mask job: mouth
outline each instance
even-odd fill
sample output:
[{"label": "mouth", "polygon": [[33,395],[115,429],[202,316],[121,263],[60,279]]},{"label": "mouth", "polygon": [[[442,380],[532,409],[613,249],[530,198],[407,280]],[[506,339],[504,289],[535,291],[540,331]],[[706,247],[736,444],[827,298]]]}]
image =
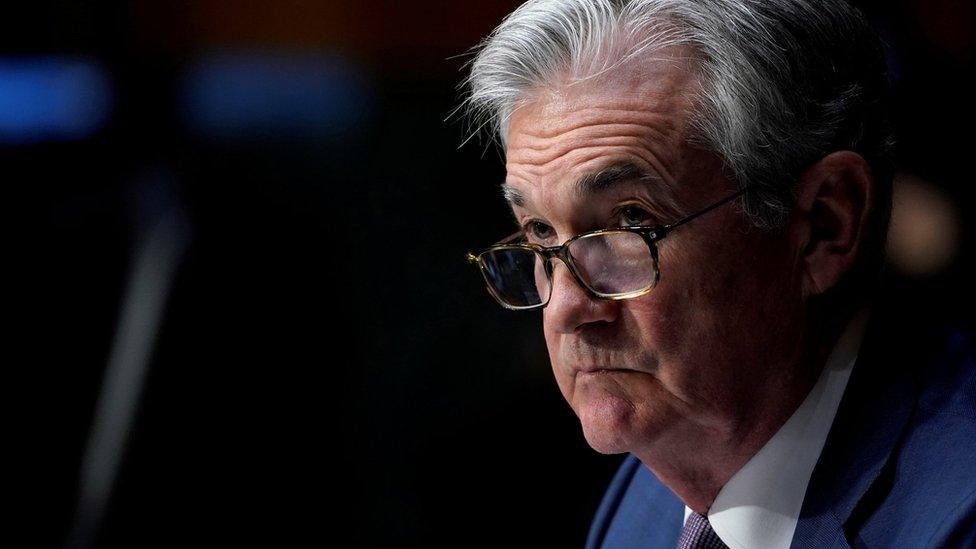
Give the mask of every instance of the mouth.
[{"label": "mouth", "polygon": [[579,376],[601,376],[624,373],[625,372],[634,372],[632,370],[617,368],[585,368],[577,370],[576,375]]}]

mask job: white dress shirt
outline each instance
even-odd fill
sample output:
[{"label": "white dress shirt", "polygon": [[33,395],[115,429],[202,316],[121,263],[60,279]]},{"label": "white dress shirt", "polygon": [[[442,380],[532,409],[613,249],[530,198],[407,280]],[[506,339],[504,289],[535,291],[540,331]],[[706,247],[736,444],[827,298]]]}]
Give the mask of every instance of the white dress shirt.
[{"label": "white dress shirt", "polygon": [[[809,480],[820,455],[858,354],[869,311],[864,307],[853,317],[830,354],[816,383],[804,400],[788,420],[746,464],[732,476],[719,492],[708,512],[708,519],[715,532],[731,549],[788,549],[791,543]],[[692,510],[685,506],[685,520]]]}]

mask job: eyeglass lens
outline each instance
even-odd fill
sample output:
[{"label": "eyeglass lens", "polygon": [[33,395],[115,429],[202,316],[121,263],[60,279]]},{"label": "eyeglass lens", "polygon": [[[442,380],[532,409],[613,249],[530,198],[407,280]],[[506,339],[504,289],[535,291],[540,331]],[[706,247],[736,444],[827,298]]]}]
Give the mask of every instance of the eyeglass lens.
[{"label": "eyeglass lens", "polygon": [[[646,241],[638,234],[627,232],[610,232],[585,236],[572,242],[569,247],[569,252],[581,277],[592,290],[606,297],[625,294],[643,290],[653,285],[655,277],[654,257]],[[510,306],[523,307],[537,305],[547,301],[551,290],[550,266],[541,255],[528,249],[514,248],[504,248],[486,253],[483,258],[486,278],[499,298]]]},{"label": "eyeglass lens", "polygon": [[503,248],[486,253],[482,257],[486,279],[499,299],[512,306],[521,307],[535,305],[545,302],[549,298],[550,285],[544,258],[533,250],[514,248]]},{"label": "eyeglass lens", "polygon": [[570,253],[581,276],[591,289],[600,294],[613,295],[624,294],[644,289],[651,285],[654,279],[653,257],[647,244],[639,234],[626,232],[614,232],[587,236],[574,241],[570,246]]}]

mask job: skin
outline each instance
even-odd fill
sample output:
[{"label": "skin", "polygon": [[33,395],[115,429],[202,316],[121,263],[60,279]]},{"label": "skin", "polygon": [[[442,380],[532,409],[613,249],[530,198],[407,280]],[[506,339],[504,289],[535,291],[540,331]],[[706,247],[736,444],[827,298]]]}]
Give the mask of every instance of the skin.
[{"label": "skin", "polygon": [[[754,228],[736,200],[681,226],[659,243],[661,281],[649,295],[612,302],[591,297],[575,281],[564,264],[556,261],[551,300],[543,312],[544,332],[556,384],[580,420],[585,440],[601,454],[631,452],[694,511],[705,514],[720,489],[785,422],[812,388],[843,323],[824,314],[823,299],[851,267],[860,249],[873,196],[871,174],[861,156],[840,150],[812,165],[798,182],[797,200],[786,231],[774,235]],[[688,120],[697,79],[688,50],[672,49],[639,59],[595,79],[533,91],[511,115],[506,144],[506,183],[526,197],[528,204],[511,208],[520,225],[530,222],[547,245],[560,244],[577,233],[614,225],[667,223],[719,201],[737,189],[715,154],[688,146]],[[574,180],[620,162],[632,163],[653,176],[585,200],[571,190]],[[634,205],[623,220],[612,212],[621,205]]]}]

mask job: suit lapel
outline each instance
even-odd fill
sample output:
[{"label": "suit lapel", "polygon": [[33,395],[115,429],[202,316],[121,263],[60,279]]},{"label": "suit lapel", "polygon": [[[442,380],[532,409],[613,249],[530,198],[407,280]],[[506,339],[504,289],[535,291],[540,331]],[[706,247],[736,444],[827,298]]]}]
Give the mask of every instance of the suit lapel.
[{"label": "suit lapel", "polygon": [[849,382],[822,452],[810,479],[791,547],[851,547],[847,534],[860,521],[865,509],[857,507],[859,503],[869,504],[871,498],[865,497],[887,464],[904,431],[917,400],[917,381],[914,373],[920,366],[912,349],[908,349],[906,343],[912,343],[917,350],[918,334],[910,333],[885,308],[875,307],[873,311]]},{"label": "suit lapel", "polygon": [[605,498],[597,513],[596,528],[592,530],[586,544],[586,548],[609,547],[616,549],[674,549],[683,524],[684,504],[667,488],[637,458],[629,454],[611,485],[609,498]]}]

